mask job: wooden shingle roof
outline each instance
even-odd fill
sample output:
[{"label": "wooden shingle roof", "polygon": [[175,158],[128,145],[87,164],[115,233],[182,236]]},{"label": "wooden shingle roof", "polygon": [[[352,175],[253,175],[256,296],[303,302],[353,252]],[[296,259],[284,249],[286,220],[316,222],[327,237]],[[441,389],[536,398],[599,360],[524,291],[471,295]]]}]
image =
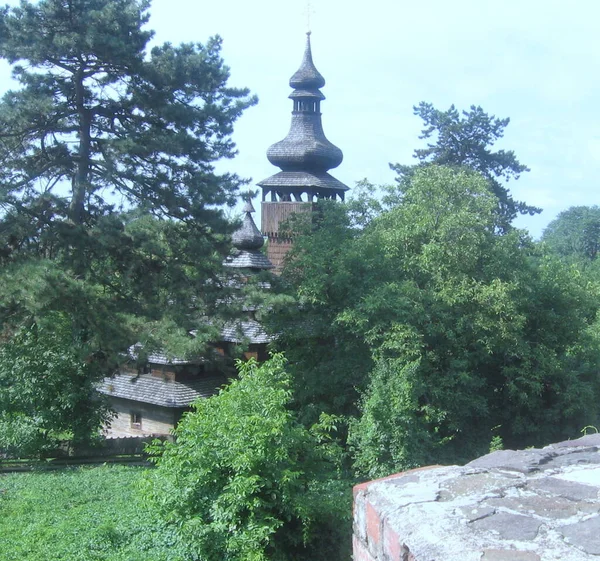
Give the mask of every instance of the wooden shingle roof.
[{"label": "wooden shingle roof", "polygon": [[113,377],[105,378],[97,390],[104,395],[167,407],[179,408],[188,406],[199,397],[209,397],[216,394],[221,386],[227,382],[224,376],[199,376],[187,381],[177,381],[155,376],[150,374],[134,375],[127,373],[119,373]]},{"label": "wooden shingle roof", "polygon": [[313,62],[312,55],[310,37],[310,32],[308,32],[305,50],[300,68],[292,76],[289,83],[291,87],[297,90],[317,90],[325,86],[325,79],[316,68]]},{"label": "wooden shingle roof", "polygon": [[226,342],[239,343],[246,341],[252,344],[265,344],[272,341],[273,337],[268,335],[258,321],[251,319],[244,320],[232,321],[226,324],[222,331],[222,340]]},{"label": "wooden shingle roof", "polygon": [[257,227],[250,213],[255,212],[250,200],[247,200],[244,209],[244,216],[241,227],[232,235],[232,242],[236,250],[223,261],[224,266],[231,268],[263,270],[267,270],[275,267],[268,258],[260,250],[264,244],[264,240],[263,236]]}]

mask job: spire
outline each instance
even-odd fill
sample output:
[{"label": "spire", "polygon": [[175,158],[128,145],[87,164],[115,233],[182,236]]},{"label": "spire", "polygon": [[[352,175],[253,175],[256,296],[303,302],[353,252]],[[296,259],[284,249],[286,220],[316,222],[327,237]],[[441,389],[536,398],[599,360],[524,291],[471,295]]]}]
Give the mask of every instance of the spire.
[{"label": "spire", "polygon": [[250,199],[247,199],[243,210],[244,214],[242,225],[232,236],[232,241],[235,248],[239,250],[259,250],[264,244],[264,240],[253,219],[251,213],[255,212]]},{"label": "spire", "polygon": [[232,242],[235,249],[233,253],[224,260],[224,266],[243,269],[253,269],[257,270],[272,269],[273,265],[270,261],[260,250],[264,244],[264,240],[263,236],[258,229],[253,219],[251,214],[255,212],[250,199],[247,198],[243,209],[244,215],[241,227],[232,235]]},{"label": "spire", "polygon": [[[313,62],[310,38],[311,34],[310,30],[307,34],[306,46],[302,62],[300,67],[294,74],[289,81],[290,87],[291,87],[297,90],[317,90],[325,86],[325,80],[316,68]],[[321,99],[324,99],[321,93]]]},{"label": "spire", "polygon": [[343,157],[342,151],[325,137],[321,120],[320,103],[326,98],[319,89],[325,85],[325,80],[315,67],[312,56],[310,35],[308,31],[305,51],[300,67],[291,78],[289,83],[294,90],[289,96],[293,101],[292,121],[289,133],[283,140],[272,145],[267,152],[267,157],[271,163],[280,168],[281,172],[258,183],[263,189],[263,201],[269,191],[273,200],[290,201],[294,197],[296,201],[301,201],[304,193],[310,202],[314,198],[334,198],[338,196],[343,200],[347,187],[326,172],[341,164]]}]

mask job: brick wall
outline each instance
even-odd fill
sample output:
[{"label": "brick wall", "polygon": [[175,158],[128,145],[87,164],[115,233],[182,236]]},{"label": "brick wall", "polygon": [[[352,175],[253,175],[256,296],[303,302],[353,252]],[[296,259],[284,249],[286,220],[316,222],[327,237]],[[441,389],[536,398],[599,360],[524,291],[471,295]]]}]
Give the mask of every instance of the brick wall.
[{"label": "brick wall", "polygon": [[395,480],[424,469],[432,469],[436,466],[432,466],[405,472],[358,485],[354,487],[353,534],[353,561],[417,561],[406,544],[402,542],[401,538],[396,530],[389,524],[384,515],[380,498],[376,498],[370,491],[373,484],[388,482],[393,485]]}]

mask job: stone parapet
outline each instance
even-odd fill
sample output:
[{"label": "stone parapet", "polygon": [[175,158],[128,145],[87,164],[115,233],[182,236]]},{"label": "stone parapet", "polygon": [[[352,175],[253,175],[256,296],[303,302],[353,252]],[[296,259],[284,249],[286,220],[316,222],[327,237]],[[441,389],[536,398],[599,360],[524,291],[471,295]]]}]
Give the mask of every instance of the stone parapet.
[{"label": "stone parapet", "polygon": [[464,466],[434,466],[406,472],[356,486],[354,490],[354,524],[353,545],[355,561],[583,561],[600,560],[600,433],[538,449],[496,451]]}]

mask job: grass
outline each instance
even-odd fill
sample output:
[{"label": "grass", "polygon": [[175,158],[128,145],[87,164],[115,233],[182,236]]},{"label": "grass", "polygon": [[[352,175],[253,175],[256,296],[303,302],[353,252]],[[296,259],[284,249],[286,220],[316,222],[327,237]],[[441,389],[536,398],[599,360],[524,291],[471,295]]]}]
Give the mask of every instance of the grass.
[{"label": "grass", "polygon": [[56,472],[41,472],[21,474],[0,475],[0,561],[180,561],[185,558],[171,528],[167,527],[141,499],[137,484],[144,472],[144,468],[117,466],[75,468]]}]

